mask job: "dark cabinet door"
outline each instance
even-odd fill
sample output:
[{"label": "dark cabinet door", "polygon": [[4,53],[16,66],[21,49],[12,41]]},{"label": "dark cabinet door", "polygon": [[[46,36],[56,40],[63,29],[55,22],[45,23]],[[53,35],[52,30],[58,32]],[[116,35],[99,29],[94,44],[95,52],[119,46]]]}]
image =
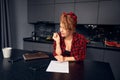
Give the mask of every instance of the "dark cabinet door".
[{"label": "dark cabinet door", "polygon": [[97,0],[75,0],[75,2],[86,2],[95,1],[99,1]]},{"label": "dark cabinet door", "polygon": [[98,24],[120,24],[120,8],[119,10],[120,6],[120,0],[110,0],[108,1],[100,1],[99,4],[99,15],[97,16],[99,16],[98,20]]},{"label": "dark cabinet door", "polygon": [[88,60],[99,61],[103,61],[104,59],[104,50],[100,49],[92,48],[87,48],[86,59]]},{"label": "dark cabinet door", "polygon": [[30,51],[34,50],[43,51],[52,53],[53,52],[53,48],[52,44],[39,43],[35,42],[30,42],[24,41],[24,50],[32,50]]},{"label": "dark cabinet door", "polygon": [[115,80],[120,80],[120,51],[115,51],[109,50],[105,50],[104,61],[105,62],[111,63],[110,64],[110,65],[112,69],[112,71],[115,77]]},{"label": "dark cabinet door", "polygon": [[68,3],[64,4],[55,4],[55,21],[53,22],[58,23],[60,22],[60,17],[63,12],[73,12],[74,10],[74,3]]},{"label": "dark cabinet door", "polygon": [[30,23],[34,23],[40,21],[49,21],[54,22],[54,5],[53,1],[51,2],[47,0],[43,1],[44,0],[40,1],[42,0],[28,0],[28,22]]},{"label": "dark cabinet door", "polygon": [[55,3],[67,3],[74,2],[74,0],[55,0]]},{"label": "dark cabinet door", "polygon": [[28,4],[32,4],[36,5],[40,4],[38,5],[47,4],[54,4],[54,0],[27,0],[28,2]]},{"label": "dark cabinet door", "polygon": [[78,24],[97,24],[97,20],[98,10],[98,2],[82,2],[80,3],[75,3],[75,12],[78,18]]}]

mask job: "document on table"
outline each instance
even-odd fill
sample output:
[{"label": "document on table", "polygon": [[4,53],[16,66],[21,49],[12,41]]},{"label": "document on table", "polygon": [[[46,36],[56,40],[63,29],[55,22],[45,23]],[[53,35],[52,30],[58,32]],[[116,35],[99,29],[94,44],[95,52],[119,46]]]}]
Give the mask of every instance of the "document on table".
[{"label": "document on table", "polygon": [[69,63],[67,62],[60,62],[52,60],[51,61],[47,69],[45,70],[48,72],[54,72],[65,73],[69,73]]}]

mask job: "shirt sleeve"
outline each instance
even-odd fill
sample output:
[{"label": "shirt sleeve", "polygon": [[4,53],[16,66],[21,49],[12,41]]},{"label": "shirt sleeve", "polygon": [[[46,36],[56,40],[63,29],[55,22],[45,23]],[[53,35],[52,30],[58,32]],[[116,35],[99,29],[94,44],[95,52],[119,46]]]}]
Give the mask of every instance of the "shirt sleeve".
[{"label": "shirt sleeve", "polygon": [[[80,41],[77,41],[75,45],[76,46],[78,46],[74,48],[74,57],[76,61],[81,61],[85,59],[86,55],[86,40],[84,36],[82,36]],[[75,50],[75,48],[76,48],[76,49]]]},{"label": "shirt sleeve", "polygon": [[56,42],[54,40],[53,47],[53,56],[56,56],[57,55],[55,49],[56,51]]}]

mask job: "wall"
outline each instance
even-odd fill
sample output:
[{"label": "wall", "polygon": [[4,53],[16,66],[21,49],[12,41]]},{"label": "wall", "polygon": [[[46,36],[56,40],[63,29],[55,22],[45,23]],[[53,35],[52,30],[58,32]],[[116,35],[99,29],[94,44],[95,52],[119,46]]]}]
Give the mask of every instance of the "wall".
[{"label": "wall", "polygon": [[33,25],[29,24],[28,25],[27,16],[27,0],[9,0],[10,5],[9,9],[10,7],[10,17],[11,29],[12,43],[12,47],[15,48],[19,49],[23,49],[23,38],[29,36],[31,36],[31,32],[35,29],[33,29]]}]

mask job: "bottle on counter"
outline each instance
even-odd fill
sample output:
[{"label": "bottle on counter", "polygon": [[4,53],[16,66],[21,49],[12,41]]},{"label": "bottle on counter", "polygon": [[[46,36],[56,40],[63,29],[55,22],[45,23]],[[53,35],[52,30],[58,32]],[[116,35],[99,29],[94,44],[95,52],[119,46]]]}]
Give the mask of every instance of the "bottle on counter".
[{"label": "bottle on counter", "polygon": [[34,30],[31,35],[33,40],[36,40],[36,32]]}]

